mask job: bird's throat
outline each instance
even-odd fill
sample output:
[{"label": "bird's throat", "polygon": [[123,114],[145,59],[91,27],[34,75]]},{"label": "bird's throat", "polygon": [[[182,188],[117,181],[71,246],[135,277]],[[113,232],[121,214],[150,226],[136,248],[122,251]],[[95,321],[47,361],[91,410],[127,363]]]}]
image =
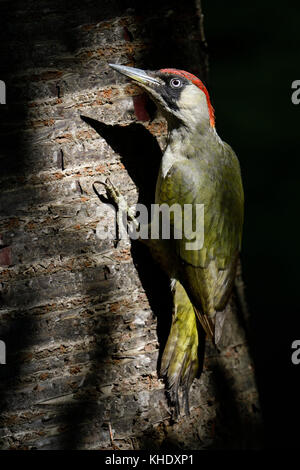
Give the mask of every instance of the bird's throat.
[{"label": "bird's throat", "polygon": [[221,141],[214,127],[208,126],[203,127],[200,122],[199,126],[192,127],[188,127],[182,124],[183,125],[171,126],[169,122],[168,133],[168,142],[162,159],[161,168],[161,175],[164,179],[172,166],[176,163],[195,158],[201,158],[202,148],[205,148],[207,144],[211,144],[214,146],[219,146]]}]

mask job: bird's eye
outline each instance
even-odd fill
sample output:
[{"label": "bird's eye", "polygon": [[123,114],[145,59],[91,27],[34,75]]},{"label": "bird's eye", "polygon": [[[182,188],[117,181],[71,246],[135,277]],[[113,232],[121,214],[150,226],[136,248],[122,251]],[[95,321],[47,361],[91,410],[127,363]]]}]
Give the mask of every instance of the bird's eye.
[{"label": "bird's eye", "polygon": [[182,86],[182,83],[180,79],[174,78],[172,79],[171,79],[170,83],[171,87],[176,88],[178,88]]}]

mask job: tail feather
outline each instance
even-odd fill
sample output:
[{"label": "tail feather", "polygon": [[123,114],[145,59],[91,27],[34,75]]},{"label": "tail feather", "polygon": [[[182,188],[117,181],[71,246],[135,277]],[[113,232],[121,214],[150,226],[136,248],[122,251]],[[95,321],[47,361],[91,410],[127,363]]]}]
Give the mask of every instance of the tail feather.
[{"label": "tail feather", "polygon": [[207,336],[212,342],[216,347],[220,341],[227,310],[226,307],[224,310],[215,312],[214,318],[208,316],[208,315],[204,314],[194,307],[195,312]]},{"label": "tail feather", "polygon": [[213,341],[214,341],[214,325],[212,319],[205,314],[200,311],[195,307],[194,308],[195,312],[200,322],[200,323],[208,337],[210,339]]},{"label": "tail feather", "polygon": [[189,412],[189,392],[191,385],[199,370],[198,347],[199,341],[197,321],[194,308],[181,284],[177,281],[175,286],[174,297],[174,310],[171,329],[163,355],[161,365],[161,374],[166,380],[167,388],[171,402],[175,407],[176,414],[180,414],[179,397],[179,389],[182,389],[183,400],[185,404],[185,408],[187,415]]}]

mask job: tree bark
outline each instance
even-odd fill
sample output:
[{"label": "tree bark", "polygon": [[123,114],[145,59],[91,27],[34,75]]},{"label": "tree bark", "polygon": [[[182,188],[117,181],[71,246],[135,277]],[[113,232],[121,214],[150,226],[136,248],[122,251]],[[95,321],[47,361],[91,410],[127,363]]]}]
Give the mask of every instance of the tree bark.
[{"label": "tree bark", "polygon": [[202,449],[259,447],[261,423],[257,391],[245,326],[248,320],[232,298],[219,353],[207,343],[202,376],[194,382],[191,393],[191,414],[174,421],[166,398],[164,386],[157,373],[159,358],[169,330],[171,314],[168,280],[152,260],[146,248],[123,240],[115,247],[114,240],[100,240],[96,234],[97,225],[107,223],[103,204],[93,190],[92,182],[109,176],[129,202],[153,203],[155,184],[161,152],[166,139],[166,125],[162,117],[153,118],[153,109],[139,89],[108,68],[108,61],[150,69],[175,65],[207,79],[207,61],[201,5],[189,0],[175,7],[172,1],[144,3],[136,1],[74,1],[70,11],[65,1],[29,0],[23,5],[1,2],[1,16],[6,21],[3,29],[1,75],[6,84],[7,104],[1,105],[2,127],[1,217],[0,222],[1,304],[0,339],[6,343],[7,365],[0,365],[1,421],[1,449]]}]

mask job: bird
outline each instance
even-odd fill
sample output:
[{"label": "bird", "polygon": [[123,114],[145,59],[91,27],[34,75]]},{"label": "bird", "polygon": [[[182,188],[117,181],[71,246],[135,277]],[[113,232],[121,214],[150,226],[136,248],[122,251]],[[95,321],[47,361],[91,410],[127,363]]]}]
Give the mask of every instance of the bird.
[{"label": "bird", "polygon": [[[188,216],[194,227],[199,216],[196,210],[197,206],[202,206],[203,233],[194,233],[194,242],[202,239],[202,243],[196,243],[193,249],[188,248],[189,238],[185,233],[180,237],[173,236],[167,239],[146,240],[152,255],[160,264],[169,277],[173,301],[172,323],[161,361],[160,374],[165,380],[168,395],[177,415],[180,413],[180,395],[189,415],[189,394],[191,386],[200,369],[199,349],[201,338],[208,338],[215,345],[219,344],[226,315],[226,308],[232,293],[241,248],[244,214],[244,193],[239,161],[233,149],[219,137],[215,125],[215,114],[208,91],[202,80],[191,73],[175,68],[168,68],[152,71],[116,64],[109,64],[112,69],[128,77],[144,89],[160,110],[167,121],[168,127],[167,145],[163,153],[156,184],[155,204],[159,205],[166,204],[170,207],[176,203],[182,209],[188,206],[192,208]],[[119,201],[120,192],[109,181],[107,191]],[[170,223],[175,231],[178,221],[174,217],[170,217]],[[144,151],[140,148],[141,158]]]}]

